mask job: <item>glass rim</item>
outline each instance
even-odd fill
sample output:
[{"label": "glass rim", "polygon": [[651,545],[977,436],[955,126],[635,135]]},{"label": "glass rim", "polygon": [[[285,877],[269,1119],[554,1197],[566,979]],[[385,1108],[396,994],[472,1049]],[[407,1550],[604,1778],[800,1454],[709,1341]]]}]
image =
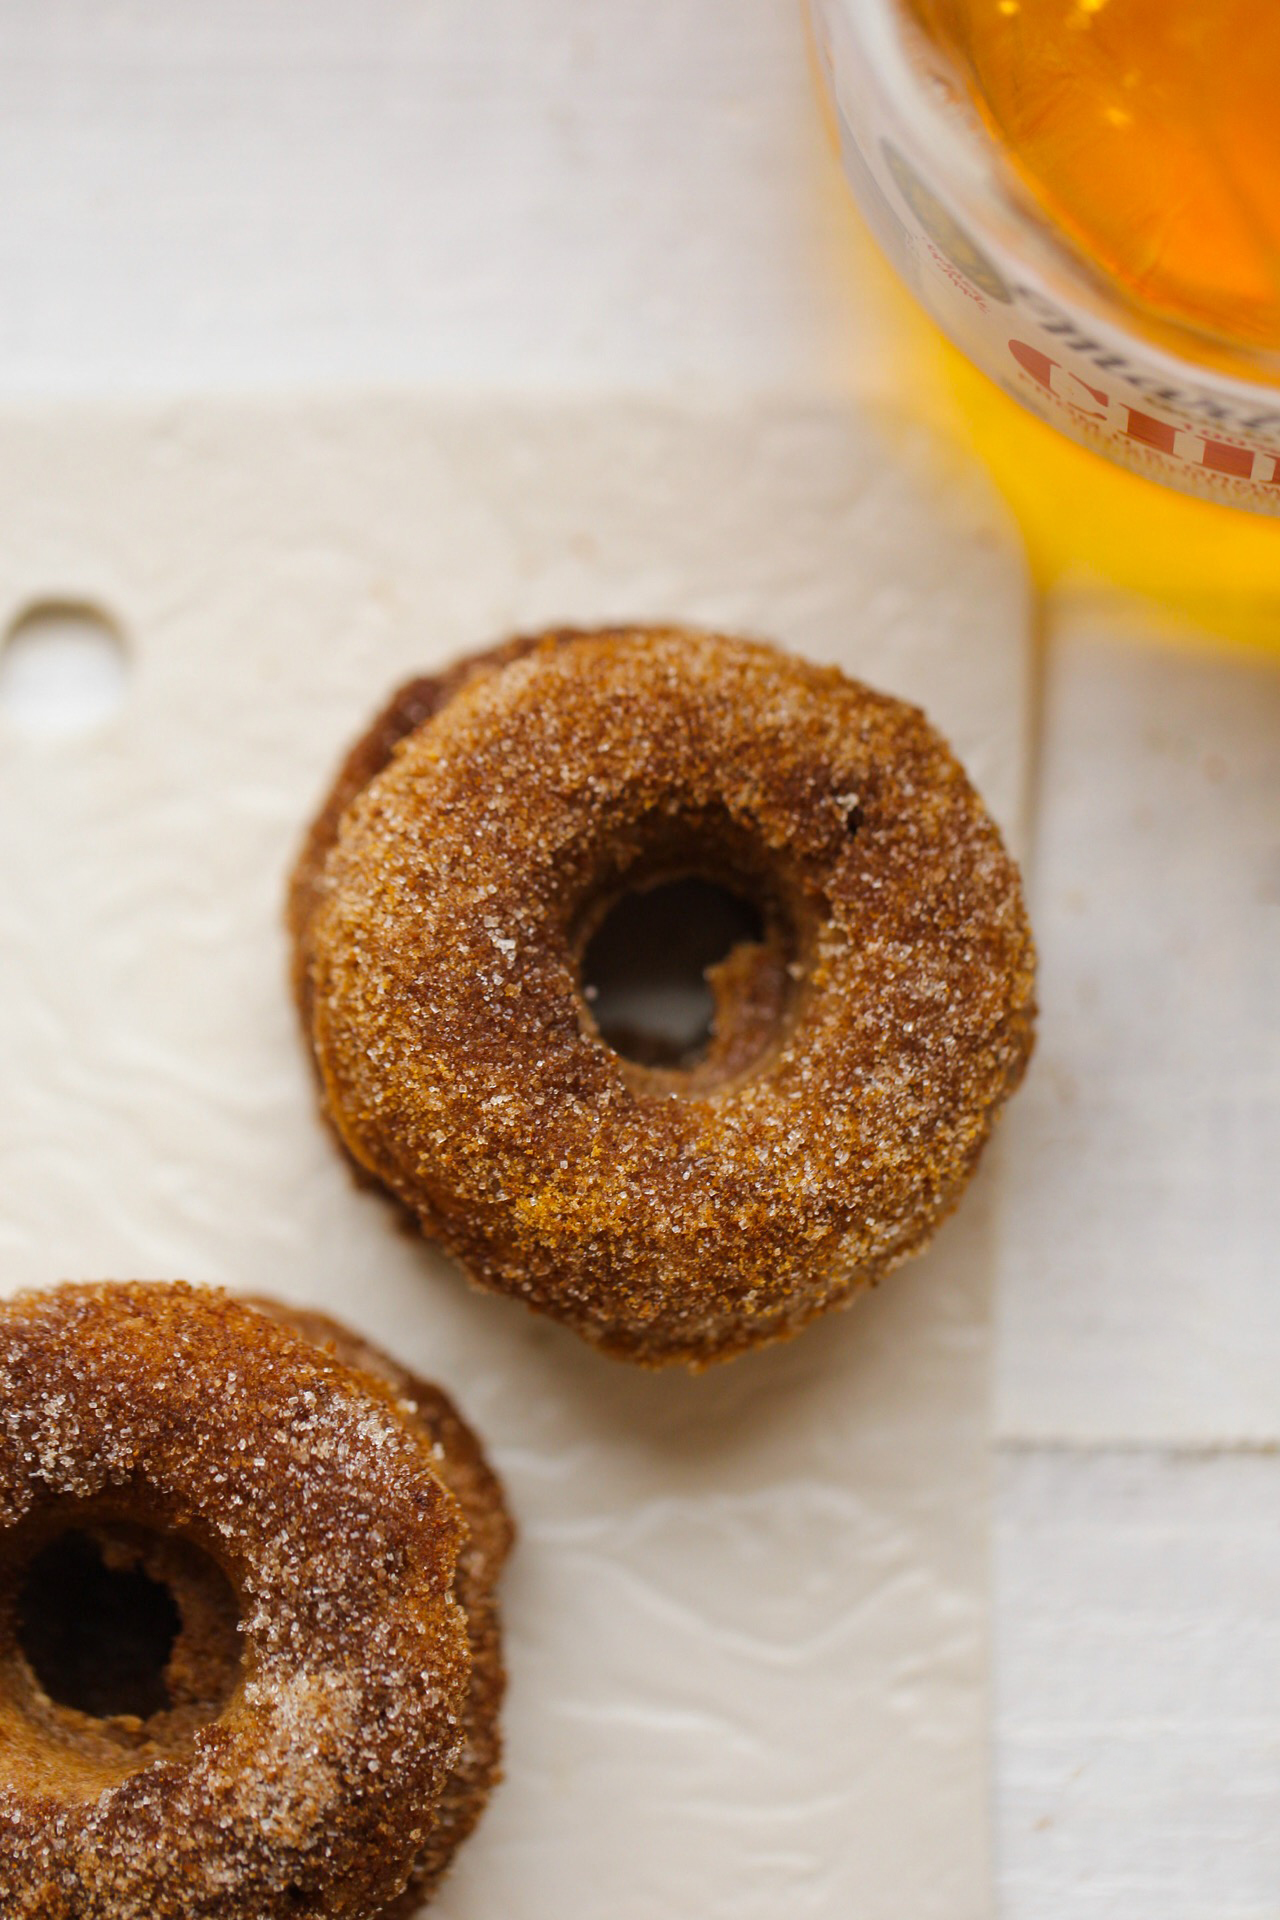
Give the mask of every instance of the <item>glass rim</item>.
[{"label": "glass rim", "polygon": [[[1123,353],[1136,343],[1178,388],[1230,389],[1241,402],[1280,406],[1280,354],[1152,312],[1126,296],[1122,287],[1098,272],[1054,226],[1002,159],[959,74],[949,79],[946,107],[931,97],[926,67],[938,51],[902,0],[830,0],[860,46],[878,88],[929,170],[929,185],[953,204],[1013,285],[1060,303],[1065,318],[1101,336],[1097,345]],[[1040,284],[1026,285],[1030,273]]]}]

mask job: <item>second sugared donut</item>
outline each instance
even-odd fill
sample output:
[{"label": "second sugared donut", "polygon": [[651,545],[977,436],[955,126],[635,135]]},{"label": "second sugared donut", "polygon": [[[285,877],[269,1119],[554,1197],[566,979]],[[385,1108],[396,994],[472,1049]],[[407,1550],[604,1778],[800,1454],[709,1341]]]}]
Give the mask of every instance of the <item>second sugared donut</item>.
[{"label": "second sugared donut", "polygon": [[0,1916],[25,1920],[374,1920],[427,1893],[479,1813],[498,1766],[496,1718],[503,1677],[491,1591],[510,1537],[500,1491],[476,1444],[446,1399],[331,1323],[181,1285],[70,1285],[0,1303]]},{"label": "second sugared donut", "polygon": [[[478,1280],[565,1321],[602,1348],[647,1363],[706,1363],[791,1332],[918,1250],[959,1196],[1032,1046],[1034,954],[1016,869],[962,767],[917,709],[759,643],[672,628],[549,633],[411,686],[353,752],[295,875],[292,914],[299,995],[330,1118],[356,1163],[392,1191]],[[708,975],[716,1006],[711,1046],[694,1066],[642,1065],[604,1040],[582,984],[583,952],[617,900],[687,875],[712,881],[752,904],[757,930]]]},{"label": "second sugared donut", "polygon": [[435,1470],[457,1503],[467,1530],[454,1574],[453,1592],[466,1618],[472,1672],[460,1723],[461,1748],[446,1782],[431,1825],[421,1840],[404,1894],[379,1914],[379,1920],[396,1920],[416,1912],[431,1896],[459,1846],[475,1827],[501,1774],[502,1747],[499,1717],[506,1684],[496,1587],[515,1535],[501,1486],[478,1439],[446,1393],[326,1315],[261,1299],[252,1303],[367,1380],[389,1389],[402,1416],[425,1433],[432,1446]]}]

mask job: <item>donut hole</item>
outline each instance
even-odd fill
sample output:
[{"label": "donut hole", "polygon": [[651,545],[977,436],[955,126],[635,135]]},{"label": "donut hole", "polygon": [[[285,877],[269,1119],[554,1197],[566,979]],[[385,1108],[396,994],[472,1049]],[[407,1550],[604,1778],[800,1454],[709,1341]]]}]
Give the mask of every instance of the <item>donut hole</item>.
[{"label": "donut hole", "polygon": [[687,1069],[705,1059],[715,1034],[717,999],[710,973],[743,946],[760,946],[765,936],[765,918],[759,906],[740,892],[712,880],[692,875],[655,882],[623,893],[606,912],[585,948],[581,965],[582,989],[601,1037],[621,1056],[643,1066]]},{"label": "donut hole", "polygon": [[802,992],[816,924],[813,910],[791,874],[749,829],[717,809],[653,813],[618,829],[591,865],[570,932],[584,1030],[615,1053],[638,1093],[704,1095],[757,1072],[790,1030]]},{"label": "donut hole", "polygon": [[176,1749],[223,1710],[240,1680],[240,1607],[233,1586],[215,1560],[187,1536],[93,1515],[82,1523],[44,1529],[10,1574],[9,1638],[29,1678],[20,1703],[27,1716],[53,1736],[73,1725],[126,1749],[140,1744]]},{"label": "donut hole", "polygon": [[166,1673],[181,1627],[181,1617],[172,1591],[138,1565],[111,1565],[101,1542],[85,1531],[69,1530],[41,1549],[30,1565],[17,1597],[18,1644],[50,1700],[94,1718],[128,1716],[143,1720],[172,1708]]}]

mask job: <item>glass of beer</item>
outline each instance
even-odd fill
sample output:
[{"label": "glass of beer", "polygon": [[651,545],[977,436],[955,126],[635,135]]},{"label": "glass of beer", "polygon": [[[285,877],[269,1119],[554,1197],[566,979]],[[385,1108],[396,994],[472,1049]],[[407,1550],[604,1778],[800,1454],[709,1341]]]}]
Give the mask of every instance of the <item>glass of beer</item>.
[{"label": "glass of beer", "polygon": [[1202,496],[1280,515],[1280,0],[809,0],[821,68],[834,110],[844,168],[873,230],[916,295],[963,352],[1012,396],[1077,440],[1148,476]]}]

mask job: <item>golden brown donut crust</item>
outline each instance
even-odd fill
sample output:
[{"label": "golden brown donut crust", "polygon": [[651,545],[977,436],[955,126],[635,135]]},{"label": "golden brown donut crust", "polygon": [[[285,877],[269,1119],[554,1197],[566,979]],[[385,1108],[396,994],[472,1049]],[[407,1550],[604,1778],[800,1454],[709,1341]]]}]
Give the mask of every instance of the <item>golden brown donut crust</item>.
[{"label": "golden brown donut crust", "polygon": [[[481,1457],[443,1401],[421,1420],[408,1413],[388,1362],[358,1373],[261,1312],[212,1290],[165,1284],[72,1285],[0,1303],[0,1913],[7,1920],[263,1920],[319,1914],[364,1920],[389,1908],[426,1861],[436,1871],[450,1840],[431,1831],[462,1757],[473,1672],[457,1562],[468,1532],[447,1476],[467,1487],[486,1545],[472,1584],[487,1594],[500,1555],[501,1509]],[[143,1722],[95,1720],[48,1700],[16,1641],[16,1592],[32,1543],[68,1527],[120,1537],[149,1530],[153,1570],[183,1603],[181,1552],[204,1556],[230,1584],[240,1622],[240,1670],[215,1716],[175,1714]],[[226,1630],[216,1605],[189,1621],[173,1656],[196,1692]],[[483,1798],[476,1776],[454,1821],[454,1845]]]},{"label": "golden brown donut crust", "polygon": [[454,1593],[466,1616],[472,1664],[470,1684],[462,1717],[463,1747],[445,1787],[430,1831],[402,1897],[384,1910],[379,1920],[405,1920],[430,1899],[459,1846],[473,1830],[502,1774],[499,1716],[506,1683],[496,1586],[515,1536],[500,1484],[476,1435],[444,1392],[328,1316],[264,1299],[252,1303],[362,1375],[381,1381],[394,1395],[403,1414],[426,1431],[435,1452],[437,1471],[460,1507],[468,1532],[455,1572]]},{"label": "golden brown donut crust", "polygon": [[[400,686],[346,755],[320,811],[310,826],[290,880],[286,920],[294,940],[294,989],[305,1020],[310,976],[303,942],[318,902],[325,862],[336,840],[345,808],[390,761],[401,741],[440,711],[475,673],[492,671],[524,655],[548,636],[520,637],[457,662],[435,675],[418,677]],[[570,629],[562,637],[573,637]]]},{"label": "golden brown donut crust", "polygon": [[[390,706],[352,755],[303,852],[290,901],[299,996],[329,1115],[355,1162],[397,1196],[481,1284],[514,1294],[613,1353],[649,1364],[704,1364],[791,1333],[920,1249],[965,1188],[1002,1102],[1021,1077],[1033,1041],[1035,956],[1016,869],[958,761],[917,709],[757,642],[665,628],[546,634],[465,663]],[[766,916],[766,939],[719,969],[717,1040],[695,1074],[658,1073],[622,1059],[602,1041],[577,983],[582,946],[600,914],[623,890],[686,871],[753,890]]]}]

